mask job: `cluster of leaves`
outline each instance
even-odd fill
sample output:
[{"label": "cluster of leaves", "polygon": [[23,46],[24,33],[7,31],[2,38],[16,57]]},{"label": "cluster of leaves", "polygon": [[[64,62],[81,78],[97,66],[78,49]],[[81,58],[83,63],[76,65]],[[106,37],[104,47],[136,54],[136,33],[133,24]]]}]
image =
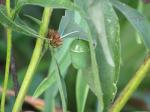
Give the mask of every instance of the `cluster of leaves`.
[{"label": "cluster of leaves", "polygon": [[[78,112],[83,112],[85,108],[85,105],[89,91],[91,90],[97,98],[98,106],[97,111],[101,112],[103,111],[107,111],[116,94],[117,90],[117,83],[119,75],[120,69],[121,48],[120,47],[120,29],[118,17],[115,12],[113,6],[121,12],[141,35],[140,37],[148,51],[150,47],[150,38],[149,40],[150,32],[149,23],[147,19],[134,9],[116,0],[96,0],[91,2],[90,0],[74,0],[74,3],[68,0],[17,0],[15,7],[12,11],[13,18],[8,17],[6,13],[6,9],[4,5],[0,5],[0,23],[6,28],[12,28],[13,31],[21,33],[31,37],[41,38],[37,31],[29,26],[19,17],[19,13],[23,6],[28,5],[35,5],[43,7],[61,8],[65,9],[65,16],[63,16],[59,25],[58,32],[62,35],[76,30],[84,33],[68,36],[70,38],[64,39],[64,43],[61,47],[56,49],[55,53],[55,57],[51,58],[48,76],[41,82],[35,91],[33,96],[38,97],[48,90],[46,96],[52,101],[46,100],[45,110],[49,111],[54,108],[53,105],[53,101],[57,95],[59,89],[60,95],[64,95],[64,99],[62,99],[63,106],[67,104],[67,94],[65,85],[64,80],[66,73],[69,68],[71,64],[71,60],[69,52],[69,47],[73,40],[78,36],[85,39],[89,42],[90,47],[91,65],[89,68],[78,70],[76,82],[76,92],[77,108]],[[39,26],[41,25],[41,21],[33,17],[27,16],[34,21],[36,21]],[[92,45],[96,40],[96,47]],[[57,63],[55,62],[55,58],[57,59]]]}]

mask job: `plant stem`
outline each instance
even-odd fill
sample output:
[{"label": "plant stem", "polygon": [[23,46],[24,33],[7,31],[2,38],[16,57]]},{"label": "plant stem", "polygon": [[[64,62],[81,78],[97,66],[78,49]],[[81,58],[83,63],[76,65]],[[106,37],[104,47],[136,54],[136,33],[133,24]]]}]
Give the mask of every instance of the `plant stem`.
[{"label": "plant stem", "polygon": [[[40,53],[41,55],[44,40],[40,39],[37,39],[36,43],[32,56],[31,60],[26,73],[25,76],[24,81],[23,79],[22,85],[19,92],[18,96],[14,105],[13,110],[12,112],[19,112],[21,108],[26,94],[31,82],[34,75],[35,70],[37,66],[39,58],[40,58]],[[52,11],[51,8],[47,7],[44,10],[42,20],[42,21],[39,32],[40,37],[41,36],[45,36],[45,35],[47,32],[49,21],[51,14]]]},{"label": "plant stem", "polygon": [[[7,50],[6,61],[5,72],[4,87],[3,86],[4,90],[2,94],[1,105],[1,112],[5,112],[5,101],[7,89],[8,82],[9,76],[10,61],[11,59],[11,48],[12,44],[11,46],[12,42],[12,30],[9,28],[6,29],[7,39]],[[10,18],[11,17],[10,6],[10,0],[6,0],[6,8],[7,14]]]},{"label": "plant stem", "polygon": [[147,60],[141,65],[139,69],[136,73],[135,75],[129,82],[123,90],[115,102],[110,109],[110,112],[120,112],[120,111],[124,106],[134,92],[142,81],[146,75],[147,73],[150,69],[150,55]]},{"label": "plant stem", "polygon": [[11,11],[10,4],[10,0],[6,0],[6,8],[7,14],[10,18],[11,16]]},{"label": "plant stem", "polygon": [[7,54],[6,59],[5,74],[4,85],[3,89],[4,89],[2,94],[1,107],[1,112],[5,112],[5,101],[7,88],[9,76],[10,61],[11,57],[11,45],[12,47],[11,42],[11,31],[12,33],[11,29],[6,29],[7,37]]}]

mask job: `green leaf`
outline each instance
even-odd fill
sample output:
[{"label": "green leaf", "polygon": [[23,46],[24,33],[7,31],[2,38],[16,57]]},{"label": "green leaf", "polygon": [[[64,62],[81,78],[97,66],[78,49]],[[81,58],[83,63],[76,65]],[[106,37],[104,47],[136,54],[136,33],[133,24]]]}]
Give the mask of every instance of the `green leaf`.
[{"label": "green leaf", "polygon": [[59,32],[61,36],[62,36],[71,32],[75,31],[79,31],[79,32],[72,35],[67,36],[64,38],[76,38],[77,39],[79,37],[83,39],[87,39],[87,34],[80,26],[80,24],[79,26],[76,22],[75,24],[74,16],[74,12],[72,11],[66,10],[65,16],[63,16],[60,24],[58,32]]},{"label": "green leaf", "polygon": [[[97,42],[96,54],[97,52],[97,60],[99,65],[101,81],[102,83],[103,96],[104,100],[104,104],[105,108],[104,111],[108,111],[107,110],[110,104],[113,100],[115,96],[117,90],[116,85],[117,82],[120,69],[120,41],[119,30],[120,32],[119,22],[117,16],[108,0],[101,0],[101,1],[92,7],[89,13],[96,28],[98,35]],[[102,11],[98,13],[100,14],[98,14],[94,11],[98,9],[99,9]],[[104,5],[101,5],[102,4]],[[98,19],[95,19],[96,18]]]},{"label": "green leaf", "polygon": [[53,85],[56,80],[56,76],[55,75],[51,75],[53,76],[49,78],[50,77],[45,78],[39,85],[35,91],[33,95],[35,98],[39,97],[47,88],[48,90],[49,85]]},{"label": "green leaf", "polygon": [[[96,50],[95,48],[96,56],[96,61],[97,61],[100,78],[99,80],[100,80],[102,87],[104,102],[104,111],[107,111],[107,109],[110,104],[114,98],[116,91],[116,83],[118,78],[120,67],[120,42],[119,31],[120,31],[118,18],[117,18],[116,14],[113,9],[109,1],[107,0],[105,0],[95,1],[90,4],[88,4],[86,0],[84,1],[80,1],[80,4],[83,9],[86,13],[87,15],[90,19],[87,20],[93,39],[95,39],[96,43]],[[91,90],[97,95],[96,93],[98,93],[94,85],[95,84],[97,84],[93,82],[98,80],[98,78],[91,78],[94,77],[92,71],[89,76],[86,76],[86,78],[89,77],[88,80],[89,85]],[[99,10],[99,13],[97,13],[97,10]],[[90,71],[90,68],[87,69]],[[86,26],[85,29],[87,29]],[[101,103],[100,106],[101,108]],[[88,7],[88,11],[87,9]]]},{"label": "green leaf", "polygon": [[76,86],[76,95],[77,105],[77,109],[78,111],[76,112],[84,112],[86,101],[88,95],[89,89],[89,85],[88,87],[86,80],[85,82],[85,77],[83,76],[87,73],[85,73],[81,70],[78,71]]},{"label": "green leaf", "polygon": [[141,35],[141,37],[140,35],[141,39],[144,43],[148,51],[149,51],[150,47],[150,37],[149,39],[150,35],[150,24],[148,20],[141,14],[135,9],[132,8],[123,3],[120,2],[116,0],[111,0],[111,2],[114,6],[116,8],[124,15],[133,26]]},{"label": "green leaf", "polygon": [[61,8],[65,8],[72,7],[70,8],[74,7],[72,2],[69,0],[41,0],[43,1],[39,0],[18,0],[17,7],[21,7],[19,6],[29,4],[36,5],[44,7],[48,7]]},{"label": "green leaf", "polygon": [[41,21],[39,19],[32,17],[34,16],[28,15],[23,15],[26,17],[30,19],[38,25],[40,26],[41,25]]},{"label": "green leaf", "polygon": [[[82,26],[83,30],[84,28],[88,35],[89,45],[90,45],[91,61],[91,68],[86,69],[88,73],[89,72],[92,72],[88,74],[90,75],[88,76],[86,76],[86,78],[90,88],[94,93],[97,97],[101,108],[101,112],[102,112],[104,107],[103,104],[103,95],[102,91],[100,78],[99,75],[98,62],[97,64],[96,55],[95,48],[93,44],[94,42],[93,43],[93,39],[92,37],[96,34],[92,35],[93,32],[94,34],[94,32],[90,25],[91,24],[90,19],[84,18],[78,14],[76,14],[75,21]],[[82,0],[83,1],[78,0],[74,1],[84,10],[87,15],[85,16],[89,17],[91,16],[89,16],[87,11],[90,9],[88,9],[89,5],[88,7],[89,3],[88,5],[89,2]]]},{"label": "green leaf", "polygon": [[[55,90],[55,88],[58,88],[56,87],[57,86],[55,83],[54,85],[53,88],[50,87],[50,89],[48,89],[45,91],[45,97],[44,96],[45,106],[44,106],[44,111],[43,112],[54,112],[55,111],[55,97],[53,96],[53,92],[52,91]],[[55,85],[56,85],[56,86]]]},{"label": "green leaf", "polygon": [[69,0],[18,0],[17,4],[15,8],[15,11],[17,11],[21,9],[22,7],[22,6],[30,4],[33,5],[41,6],[42,7],[46,7],[59,8],[63,8],[72,10],[76,10],[82,13],[82,11],[77,7],[79,6],[77,6]]},{"label": "green leaf", "polygon": [[57,82],[59,90],[59,91],[61,98],[63,108],[63,112],[67,112],[67,103],[66,105],[67,95],[66,88],[64,79],[62,77],[61,73],[57,60],[55,56],[54,48],[49,49],[51,50],[51,53],[53,58],[55,62],[56,68],[56,72]]},{"label": "green leaf", "polygon": [[[37,32],[26,25],[24,24],[19,24],[11,20],[6,14],[7,14],[4,6],[2,5],[0,5],[0,22],[4,27],[8,28],[8,27],[12,29],[14,31],[25,34],[26,35],[35,37],[39,37]],[[19,19],[18,17],[17,21]]]},{"label": "green leaf", "polygon": [[55,96],[53,92],[51,91],[53,90],[58,87],[57,86],[55,83],[54,83],[52,87],[48,88],[45,92],[44,102],[45,100],[44,112],[54,112],[55,110]]},{"label": "green leaf", "polygon": [[[43,80],[39,85],[34,93],[33,97],[34,96],[35,97],[39,97],[44,91],[50,87],[51,87],[55,86],[52,84],[57,84],[56,79],[56,75],[55,66],[51,67],[53,66],[51,65],[48,77]],[[60,69],[63,76],[65,75],[66,71],[71,63],[70,59],[70,55],[66,52],[63,54],[61,55],[63,55],[61,59],[58,60],[59,62]],[[50,90],[54,91],[53,92],[54,96],[57,94],[58,90],[58,88],[55,88]],[[68,45],[70,45],[69,43],[67,46],[69,47]],[[70,44],[70,41],[69,42]]]}]

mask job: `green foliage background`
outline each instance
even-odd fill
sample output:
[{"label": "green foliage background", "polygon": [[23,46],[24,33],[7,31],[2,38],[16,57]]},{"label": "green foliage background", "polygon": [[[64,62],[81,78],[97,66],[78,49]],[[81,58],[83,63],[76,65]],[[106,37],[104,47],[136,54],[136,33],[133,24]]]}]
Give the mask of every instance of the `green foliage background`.
[{"label": "green foliage background", "polygon": [[[102,102],[98,103],[96,97],[101,100],[101,88],[104,93],[104,108],[109,107],[110,103],[114,96],[111,94],[116,91],[113,85],[117,80],[119,75],[119,79],[117,83],[117,95],[118,95],[135,73],[144,60],[147,55],[147,53],[144,43],[137,43],[137,31],[133,27],[127,20],[119,11],[115,9],[117,16],[114,11],[113,13],[107,13],[112,6],[110,5],[103,5],[100,11],[95,9],[100,7],[95,4],[99,4],[97,0],[91,9],[92,13],[86,12],[87,10],[86,4],[82,4],[81,0],[75,0],[76,4],[81,5],[83,11],[85,11],[85,16],[90,17],[91,21],[87,20],[89,24],[87,25],[86,20],[80,18],[78,13],[73,16],[68,16],[70,13],[63,9],[54,9],[51,17],[49,27],[59,31],[65,34],[69,32],[77,29],[84,30],[83,32],[87,32],[91,31],[91,36],[97,41],[99,41],[99,36],[106,36],[108,40],[109,48],[104,49],[107,52],[112,53],[111,55],[117,67],[118,68],[114,68],[109,65],[105,56],[105,52],[101,49],[106,46],[101,45],[101,43],[97,43],[95,58],[92,53],[92,60],[98,59],[96,64],[95,63],[89,68],[90,72],[86,70],[82,70],[78,71],[72,66],[69,53],[69,47],[74,38],[78,38],[76,37],[68,38],[64,41],[65,45],[57,50],[56,56],[58,60],[59,65],[65,81],[67,90],[67,98],[68,109],[72,112],[82,112],[82,105],[86,104],[85,108],[85,112],[94,112],[98,111],[98,104]],[[56,107],[60,107],[61,103],[60,96],[58,93],[58,89],[55,77],[44,78],[51,75],[51,74],[55,75],[55,66],[50,54],[51,54],[49,50],[47,50],[37,67],[34,77],[28,91],[28,95],[40,96],[47,104],[44,111],[48,112],[50,108],[48,104],[53,103],[49,100],[55,97],[55,101]],[[36,40],[29,34],[28,36],[14,31],[12,41],[13,47],[13,51],[15,56],[16,62],[17,72],[19,79],[20,84],[21,84],[27,69],[28,65],[30,61]],[[122,112],[128,112],[134,110],[150,110],[150,97],[149,92],[150,78],[149,73],[136,92],[132,96],[129,102],[124,108]],[[39,25],[26,15],[30,15],[40,20],[43,12],[43,8],[38,6],[29,5],[24,7],[20,10],[19,17],[30,27],[38,31]],[[3,85],[6,51],[6,38],[5,31],[4,27],[0,23],[0,85]],[[103,26],[103,24],[107,25],[105,35],[99,35],[98,26],[92,27],[96,24],[99,24],[99,21],[94,19],[94,13],[100,15],[101,11],[104,13],[104,19],[100,24]],[[14,101],[14,97],[7,97],[6,112],[11,112]],[[150,11],[149,13],[150,5],[148,4],[144,4],[143,9],[143,14],[149,21],[150,17]],[[138,1],[132,0],[120,0],[133,8],[137,8]],[[119,37],[116,29],[120,23],[120,45],[118,42],[117,47],[112,44]],[[101,75],[100,76],[100,81],[91,80],[97,77],[97,70],[99,70]],[[9,85],[9,89],[13,89],[12,78],[10,75]],[[111,16],[114,24],[109,25],[107,21],[106,21]],[[144,107],[138,104],[134,105],[133,104],[134,101],[138,101],[144,105]],[[107,4],[110,0],[101,0],[102,4]],[[116,27],[114,35],[109,34],[112,29]],[[119,58],[121,58],[121,63],[120,74],[119,72]],[[119,48],[121,44],[121,57],[119,57]],[[23,109],[31,108],[30,106],[26,107],[26,103]],[[79,23],[77,25],[72,22],[74,20]],[[57,7],[61,7],[62,7],[60,1],[60,6],[57,3]],[[95,76],[91,75],[91,71],[94,71],[94,75]],[[19,19],[15,19],[16,23],[19,22]],[[64,7],[70,7],[67,3]],[[87,100],[85,104],[84,100],[86,100],[86,96],[87,94]],[[100,82],[102,86],[97,86]],[[29,0],[30,3],[35,2],[30,0]],[[62,30],[66,27],[64,33]],[[101,67],[96,66],[97,63]],[[88,35],[88,39],[90,39],[89,34]],[[92,12],[93,9],[96,12]],[[93,67],[97,67],[94,70]],[[86,86],[88,82],[89,86]],[[44,6],[47,4],[45,2]],[[117,15],[119,19],[118,22]],[[76,99],[76,94],[78,96]],[[17,8],[19,9],[19,5]],[[113,38],[112,40],[109,38]],[[53,69],[54,71],[50,71]],[[85,81],[86,79],[87,83]]]}]

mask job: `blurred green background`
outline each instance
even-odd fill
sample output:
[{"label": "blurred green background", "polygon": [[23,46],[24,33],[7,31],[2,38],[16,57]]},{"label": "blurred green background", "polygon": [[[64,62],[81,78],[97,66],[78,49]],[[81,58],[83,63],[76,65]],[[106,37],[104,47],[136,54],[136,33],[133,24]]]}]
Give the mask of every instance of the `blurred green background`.
[{"label": "blurred green background", "polygon": [[[120,77],[117,85],[118,89],[117,96],[120,92],[132,77],[135,73],[139,66],[143,63],[144,59],[146,56],[146,51],[142,43],[138,43],[136,36],[136,32],[130,24],[125,18],[122,14],[117,11],[117,14],[119,17],[121,29],[121,54],[122,52],[121,60],[121,68]],[[31,37],[26,37],[26,36],[15,32],[14,34],[13,32],[13,50],[15,58],[17,73],[17,74],[19,78],[19,83],[21,84],[23,78],[26,70],[30,61],[31,56],[33,51],[36,39],[35,39]],[[145,79],[129,101],[122,111],[123,112],[130,112],[133,110],[145,110],[150,111],[150,72]],[[39,65],[35,74],[36,74],[29,89],[28,94],[29,95],[33,95],[34,91],[38,85],[46,76],[48,72],[50,58],[49,56],[49,52],[47,52],[42,59]],[[67,74],[71,73],[71,75],[67,75],[65,81],[66,81],[68,96],[68,109],[72,112],[76,112],[75,90],[76,74],[77,72],[71,65]],[[5,64],[6,52],[6,39],[4,27],[0,26],[0,85],[2,86],[3,81],[4,77]],[[32,21],[28,18],[24,16],[27,15],[25,14],[34,16],[36,18],[41,19],[41,17],[43,9],[39,7],[33,6],[26,6],[21,10],[20,17],[24,20],[32,27],[34,27],[34,29],[38,29],[38,26]],[[60,20],[63,15],[65,10],[57,9],[58,10],[54,10],[51,18],[51,22],[49,26],[49,27],[57,30],[59,25]],[[96,108],[94,104],[92,103],[95,101],[95,97],[92,92],[90,92],[86,106],[86,112],[94,112],[95,108]],[[150,21],[150,4],[144,4],[144,6],[143,15],[145,15]],[[7,112],[11,112],[11,110],[14,99],[13,97],[7,97]],[[132,7],[137,8],[137,6],[138,0],[121,0],[126,3]],[[12,81],[12,77],[10,77],[9,86],[10,89],[14,88],[13,87]],[[34,108],[26,104],[25,103],[24,108],[30,108],[34,109]],[[58,102],[58,108],[59,106],[59,100]],[[44,94],[43,96],[40,97],[44,97]]]}]

